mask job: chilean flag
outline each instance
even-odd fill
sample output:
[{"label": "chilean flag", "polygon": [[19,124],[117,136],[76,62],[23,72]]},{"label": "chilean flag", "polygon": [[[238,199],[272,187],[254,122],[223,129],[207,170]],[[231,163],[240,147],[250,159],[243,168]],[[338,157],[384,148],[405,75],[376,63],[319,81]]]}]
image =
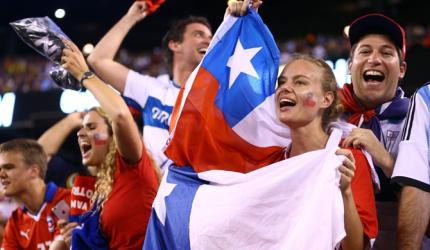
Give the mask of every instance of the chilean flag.
[{"label": "chilean flag", "polygon": [[174,163],[166,171],[153,204],[143,249],[323,249],[334,249],[345,235],[343,220],[343,201],[338,187],[339,179],[337,168],[343,161],[335,154],[342,132],[332,133],[325,149],[310,152],[282,161],[284,148],[291,142],[288,128],[280,123],[276,115],[274,95],[279,59],[279,52],[271,34],[255,11],[249,10],[247,15],[239,18],[227,17],[218,29],[202,62],[192,74],[178,98],[172,119],[172,135],[166,151]]},{"label": "chilean flag", "polygon": [[276,116],[274,95],[279,63],[280,54],[272,35],[257,13],[253,10],[249,10],[249,14],[241,18],[227,17],[216,32],[206,54],[201,63],[193,72],[179,95],[172,117],[171,126],[171,136],[166,149],[166,154],[178,166],[192,166],[196,172],[206,171],[211,169],[228,170],[245,173],[249,172],[279,160],[282,154],[282,149],[289,145],[290,141],[289,130]]},{"label": "chilean flag", "polygon": [[337,169],[342,163],[343,158],[335,154],[341,137],[341,130],[334,130],[325,149],[313,151],[275,163],[245,174],[227,170],[213,170],[196,173],[191,167],[182,167],[170,166],[165,173],[153,205],[143,250],[169,249],[279,249],[310,250],[335,249],[345,235],[343,202],[339,186],[339,174]]}]

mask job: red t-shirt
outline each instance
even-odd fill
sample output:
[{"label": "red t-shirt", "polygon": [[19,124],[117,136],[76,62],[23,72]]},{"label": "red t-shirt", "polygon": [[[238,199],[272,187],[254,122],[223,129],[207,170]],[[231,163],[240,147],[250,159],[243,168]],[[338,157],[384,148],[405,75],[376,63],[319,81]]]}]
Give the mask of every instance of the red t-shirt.
[{"label": "red t-shirt", "polygon": [[59,188],[54,183],[49,183],[46,188],[44,202],[37,215],[32,215],[28,213],[25,207],[16,209],[12,214],[7,223],[4,234],[2,249],[7,250],[23,249],[42,250],[49,249],[50,244],[54,241],[55,236],[59,234],[59,230],[57,227],[57,222],[58,218],[52,213],[52,209],[56,204],[62,200],[65,200],[69,205],[70,201],[70,190]]},{"label": "red t-shirt", "polygon": [[127,164],[117,151],[116,158],[116,168],[114,176],[114,183],[111,191],[101,213],[101,227],[102,231],[107,237],[110,249],[141,249],[144,241],[147,226],[151,212],[152,204],[157,192],[159,184],[157,175],[152,165],[149,157],[144,148],[141,160],[137,163],[133,164]]},{"label": "red t-shirt", "polygon": [[91,198],[93,195],[95,188],[96,178],[92,176],[83,176],[77,175],[74,180],[72,189],[71,194],[70,215],[72,220],[83,214],[91,209]]},{"label": "red t-shirt", "polygon": [[354,176],[352,180],[351,187],[356,208],[363,226],[363,231],[366,236],[370,239],[375,239],[378,232],[378,225],[376,208],[373,187],[370,166],[365,156],[361,150],[350,148],[346,148],[352,151],[355,161],[355,165],[356,167]]}]

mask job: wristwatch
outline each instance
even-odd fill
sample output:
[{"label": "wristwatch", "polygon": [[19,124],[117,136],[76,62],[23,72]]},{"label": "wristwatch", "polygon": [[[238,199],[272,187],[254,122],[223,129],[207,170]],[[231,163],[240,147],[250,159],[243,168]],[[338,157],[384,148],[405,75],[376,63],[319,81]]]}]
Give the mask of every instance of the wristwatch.
[{"label": "wristwatch", "polygon": [[86,71],[88,72],[84,72],[81,79],[80,80],[80,84],[82,85],[84,80],[90,79],[94,77],[96,75],[91,71]]}]

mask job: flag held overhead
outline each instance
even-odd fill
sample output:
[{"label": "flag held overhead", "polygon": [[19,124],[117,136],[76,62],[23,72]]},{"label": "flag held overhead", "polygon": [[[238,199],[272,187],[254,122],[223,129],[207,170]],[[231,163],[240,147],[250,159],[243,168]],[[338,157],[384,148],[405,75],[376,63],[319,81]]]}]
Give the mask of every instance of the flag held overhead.
[{"label": "flag held overhead", "polygon": [[189,78],[177,101],[171,123],[173,127],[171,140],[167,146],[166,153],[178,166],[190,165],[197,172],[213,169],[230,170],[245,173],[269,164],[279,159],[281,152],[290,142],[288,128],[276,118],[274,96],[280,54],[272,35],[257,13],[251,9],[248,15],[240,18],[228,16],[216,33],[206,54],[201,63]]}]

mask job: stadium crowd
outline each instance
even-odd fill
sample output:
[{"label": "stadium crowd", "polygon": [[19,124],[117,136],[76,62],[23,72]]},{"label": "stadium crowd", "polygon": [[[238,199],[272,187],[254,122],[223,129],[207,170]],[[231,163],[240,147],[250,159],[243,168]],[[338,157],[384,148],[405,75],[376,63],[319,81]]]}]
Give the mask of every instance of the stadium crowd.
[{"label": "stadium crowd", "polygon": [[[37,91],[45,91],[58,87],[54,84],[49,76],[49,71],[52,66],[51,62],[39,55],[32,54],[27,56],[7,56],[0,59],[0,93],[22,91],[20,92]],[[281,51],[281,64],[285,64],[293,53],[299,53],[309,54],[321,59],[334,61],[341,58],[346,59],[349,57],[349,52],[350,46],[347,39],[342,36],[327,35],[311,33],[304,37],[297,37],[284,41],[278,41],[278,46]],[[166,73],[167,69],[165,63],[163,62],[161,48],[155,47],[152,51],[130,52],[126,48],[121,48],[117,56],[117,60],[128,67],[134,69],[138,72],[154,76]],[[418,47],[423,48],[430,49],[430,26],[418,25],[406,25],[405,28],[407,39],[407,46],[409,51]]]},{"label": "stadium crowd", "polygon": [[[350,24],[347,37],[313,34],[276,43],[258,14],[262,0],[229,0],[224,21],[215,36],[207,18],[190,16],[173,23],[158,48],[135,55],[120,46],[132,27],[154,12],[164,0],[134,1],[129,9],[100,40],[88,56],[72,41],[61,39],[60,61],[63,68],[78,81],[79,86],[91,92],[100,105],[84,112],[71,113],[48,129],[38,138],[16,138],[0,144],[0,215],[0,250],[19,249],[240,249],[414,249],[429,249],[430,193],[429,125],[430,111],[430,84],[425,84],[410,98],[405,96],[401,83],[407,73],[407,53],[417,48],[430,49],[430,27],[411,25],[405,30],[394,20],[382,14],[373,13],[357,17]],[[49,77],[50,63],[39,55],[24,57],[6,57],[1,60],[0,92],[46,91],[57,87]],[[71,189],[46,180],[48,168],[65,166],[53,160],[69,134],[76,134],[84,171],[73,178]],[[334,73],[326,60],[347,59],[351,82],[339,87]],[[277,75],[279,64],[285,65]],[[144,121],[137,125],[136,116]]]}]

